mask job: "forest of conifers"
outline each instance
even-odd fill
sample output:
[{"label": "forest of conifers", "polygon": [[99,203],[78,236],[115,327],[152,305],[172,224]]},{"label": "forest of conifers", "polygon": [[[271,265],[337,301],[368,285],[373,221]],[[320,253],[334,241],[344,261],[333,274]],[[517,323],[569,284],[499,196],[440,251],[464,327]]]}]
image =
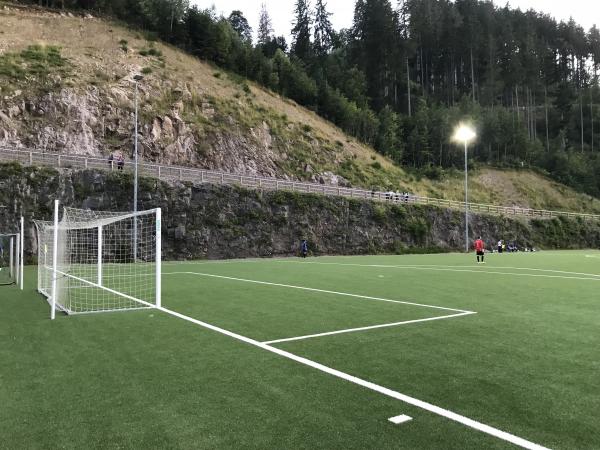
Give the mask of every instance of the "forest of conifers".
[{"label": "forest of conifers", "polygon": [[471,120],[478,130],[478,139],[471,153],[471,163],[543,169],[557,180],[600,197],[600,123],[600,31],[595,27],[587,31],[573,21],[559,22],[539,12],[516,10],[477,0],[405,0],[394,3],[388,0],[356,0],[352,28],[333,31],[325,0],[296,0],[293,6],[295,20],[290,25],[292,42],[274,34],[267,9],[262,9],[259,24],[250,24],[239,10],[223,18],[213,10],[201,10],[183,0],[39,0],[43,6],[91,10],[110,15],[144,29],[190,53],[257,82],[309,108],[402,165],[414,168],[433,178],[443,169],[463,165],[462,149],[450,141],[454,125],[461,120]]}]

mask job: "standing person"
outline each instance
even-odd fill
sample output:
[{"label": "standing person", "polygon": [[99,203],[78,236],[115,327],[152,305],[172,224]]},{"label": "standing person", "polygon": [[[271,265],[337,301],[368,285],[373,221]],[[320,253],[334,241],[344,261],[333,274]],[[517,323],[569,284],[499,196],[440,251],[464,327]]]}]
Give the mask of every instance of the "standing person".
[{"label": "standing person", "polygon": [[308,245],[306,240],[304,239],[301,244],[301,253],[303,258],[306,258],[308,253]]},{"label": "standing person", "polygon": [[108,164],[110,169],[112,170],[113,168],[113,164],[114,158],[113,153],[110,153],[109,157],[108,158]]},{"label": "standing person", "polygon": [[485,246],[485,245],[481,237],[479,237],[475,242],[475,247],[477,258],[477,263],[481,263],[485,264],[484,258]]},{"label": "standing person", "polygon": [[499,240],[497,246],[498,253],[500,253],[501,254],[503,249],[502,244],[502,240]]}]

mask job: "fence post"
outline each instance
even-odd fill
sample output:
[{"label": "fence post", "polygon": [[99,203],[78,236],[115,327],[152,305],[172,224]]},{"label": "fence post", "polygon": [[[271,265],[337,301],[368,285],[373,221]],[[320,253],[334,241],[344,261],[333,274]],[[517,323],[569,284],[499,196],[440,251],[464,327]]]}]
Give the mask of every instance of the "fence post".
[{"label": "fence post", "polygon": [[201,182],[203,183],[205,180],[205,172],[203,171],[201,171]]},{"label": "fence post", "polygon": [[179,170],[179,180],[182,181],[183,177],[183,173],[181,167]]},{"label": "fence post", "polygon": [[161,177],[161,167],[162,166],[158,165],[158,178],[160,181]]},{"label": "fence post", "polygon": [[221,173],[221,184],[224,184],[224,175],[225,174]]},{"label": "fence post", "polygon": [[85,158],[84,163],[86,170],[88,167],[88,158]]},{"label": "fence post", "polygon": [[61,156],[59,153],[58,158],[57,167],[59,167],[60,169],[61,165]]},{"label": "fence post", "polygon": [[29,165],[33,165],[33,152],[29,152]]}]

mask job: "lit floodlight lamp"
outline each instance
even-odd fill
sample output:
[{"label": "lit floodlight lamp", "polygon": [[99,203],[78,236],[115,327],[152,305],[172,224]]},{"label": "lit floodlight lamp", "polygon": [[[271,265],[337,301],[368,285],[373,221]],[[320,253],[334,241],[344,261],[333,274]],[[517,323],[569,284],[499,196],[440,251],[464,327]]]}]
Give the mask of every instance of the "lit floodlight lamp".
[{"label": "lit floodlight lamp", "polygon": [[461,122],[455,130],[453,137],[454,142],[464,143],[465,183],[465,249],[468,254],[469,248],[469,243],[468,230],[469,224],[468,209],[468,144],[476,138],[476,133],[472,126],[462,123]]},{"label": "lit floodlight lamp", "polygon": [[470,126],[466,124],[460,124],[456,129],[452,140],[463,143],[468,143],[474,140],[477,136],[475,130]]}]

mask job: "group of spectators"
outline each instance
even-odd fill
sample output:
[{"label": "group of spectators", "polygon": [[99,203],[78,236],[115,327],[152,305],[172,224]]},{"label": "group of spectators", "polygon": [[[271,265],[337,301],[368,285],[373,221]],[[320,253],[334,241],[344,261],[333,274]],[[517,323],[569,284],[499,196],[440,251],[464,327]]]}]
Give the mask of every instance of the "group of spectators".
[{"label": "group of spectators", "polygon": [[125,162],[122,152],[114,152],[109,155],[108,160],[109,166],[111,170],[115,167],[115,163],[118,170],[123,170]]},{"label": "group of spectators", "polygon": [[513,242],[509,242],[507,245],[503,240],[499,240],[497,246],[497,253],[504,253],[506,252],[510,253],[522,251],[527,252],[534,252],[537,250],[533,246],[527,245],[523,248],[519,248],[517,244]]},{"label": "group of spectators", "polygon": [[412,195],[407,192],[403,192],[401,193],[399,192],[389,191],[385,193],[385,198],[387,201],[402,202],[408,203],[411,199]]}]

